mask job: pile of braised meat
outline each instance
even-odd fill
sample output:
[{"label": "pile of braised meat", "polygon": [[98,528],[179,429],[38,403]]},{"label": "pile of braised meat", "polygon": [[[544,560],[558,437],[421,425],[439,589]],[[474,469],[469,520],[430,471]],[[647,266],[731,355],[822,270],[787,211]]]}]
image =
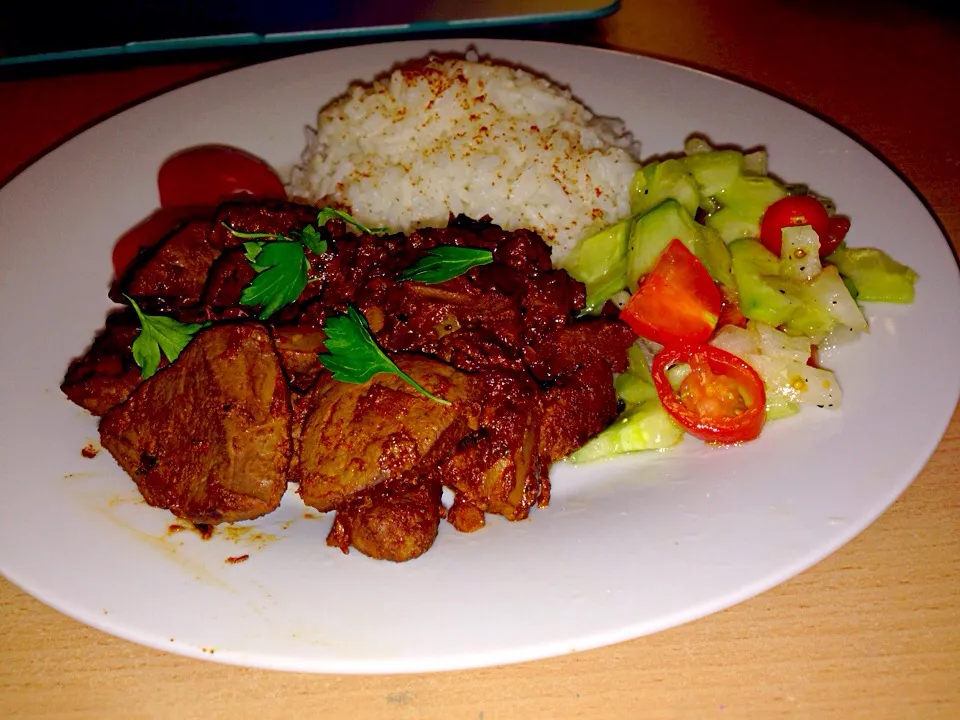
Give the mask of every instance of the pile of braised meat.
[{"label": "pile of braised meat", "polygon": [[[307,253],[309,282],[297,300],[263,322],[239,297],[255,275],[240,239],[230,231],[288,233],[316,221],[317,208],[288,203],[225,203],[210,217],[187,220],[155,247],[143,252],[111,289],[111,297],[126,307],[112,314],[86,354],[71,363],[61,388],[70,399],[100,417],[101,442],[136,483],[147,502],[199,525],[253,519],[275,510],[291,481],[307,506],[337,513],[327,542],[346,551],[352,546],[372,557],[401,561],[417,557],[433,544],[442,517],[466,533],[484,526],[486,512],[518,521],[549,501],[548,467],[608,425],[619,412],[612,376],[626,368],[626,351],[636,338],[615,316],[576,318],[585,301],[583,285],[551,266],[549,247],[528,231],[507,232],[487,222],[456,218],[447,228],[421,230],[409,235],[353,235],[339,218],[325,225],[331,238],[323,254]],[[435,402],[395,375],[378,374],[362,385],[336,381],[317,358],[324,349],[324,321],[345,312],[349,304],[363,313],[377,342],[400,368],[450,405]],[[170,316],[181,322],[208,322],[177,358],[144,381],[130,349],[141,325],[124,296],[132,297],[145,313]],[[439,244],[492,250],[494,261],[439,284],[399,280],[397,275]],[[440,502],[443,486],[454,492],[449,509]]]}]

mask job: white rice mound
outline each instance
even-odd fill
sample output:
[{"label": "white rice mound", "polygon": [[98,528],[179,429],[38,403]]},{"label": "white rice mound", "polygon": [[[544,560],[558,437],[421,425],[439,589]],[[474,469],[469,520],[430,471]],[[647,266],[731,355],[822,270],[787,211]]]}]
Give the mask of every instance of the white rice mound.
[{"label": "white rice mound", "polygon": [[445,227],[451,215],[462,214],[478,219],[487,216],[507,230],[525,228],[535,231],[554,247],[554,259],[561,259],[579,238],[629,216],[629,185],[639,166],[637,146],[619,121],[597,117],[562,88],[525,70],[472,58],[432,58],[403,66],[369,84],[353,84],[346,94],[320,110],[315,132],[311,131],[301,165],[294,169],[289,190],[291,196],[314,204],[339,206],[368,226],[387,226],[391,231],[408,233],[418,227]]}]

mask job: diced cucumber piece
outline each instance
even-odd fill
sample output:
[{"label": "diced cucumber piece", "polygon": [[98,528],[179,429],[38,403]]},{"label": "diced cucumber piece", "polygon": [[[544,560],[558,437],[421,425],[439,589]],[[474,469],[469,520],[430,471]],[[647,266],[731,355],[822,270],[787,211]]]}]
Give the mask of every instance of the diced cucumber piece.
[{"label": "diced cucumber piece", "polygon": [[637,342],[629,347],[627,352],[628,366],[627,372],[638,377],[648,383],[652,384],[653,380],[648,359],[652,359],[652,352]]},{"label": "diced cucumber piece", "polygon": [[836,319],[830,314],[822,304],[805,297],[801,301],[797,311],[783,324],[784,331],[792,335],[809,337],[819,346],[824,338],[832,333],[837,325]]},{"label": "diced cucumber piece", "polygon": [[683,431],[669,416],[658,400],[649,400],[627,411],[611,425],[589,441],[568,458],[575,463],[583,463],[606,459],[619,454],[669,447],[678,443],[683,437]]},{"label": "diced cucumber piece", "polygon": [[835,265],[843,276],[850,279],[855,286],[858,300],[871,301],[907,303],[913,302],[915,295],[915,284],[919,277],[917,273],[909,267],[894,260],[883,251],[875,248],[850,248],[842,247],[835,250],[826,260]]},{"label": "diced cucumber piece", "polygon": [[627,372],[617,376],[614,381],[614,387],[619,398],[623,400],[629,408],[657,398],[657,393],[654,385],[635,374]]},{"label": "diced cucumber piece", "polygon": [[628,349],[628,368],[626,372],[619,375],[614,379],[614,387],[618,396],[626,405],[628,409],[658,397],[646,359],[640,347],[635,344]]},{"label": "diced cucumber piece", "polygon": [[675,392],[679,392],[681,386],[692,371],[692,367],[687,363],[678,363],[667,368],[666,373],[668,382]]},{"label": "diced cucumber piece", "polygon": [[780,411],[791,403],[799,405],[813,405],[832,408],[839,407],[843,397],[835,376],[831,371],[821,368],[812,367],[804,363],[782,358],[774,358],[763,355],[754,355],[746,359],[763,379],[767,395],[774,397],[774,404]]},{"label": "diced cucumber piece", "polygon": [[840,275],[844,283],[851,295],[855,300],[859,299],[859,292],[857,288],[852,279],[844,275]]},{"label": "diced cucumber piece", "polygon": [[628,244],[627,255],[627,279],[629,288],[635,291],[640,278],[652,270],[661,253],[673,239],[679,239],[703,264],[713,279],[723,284],[731,285],[733,281],[729,253],[724,243],[714,235],[709,235],[675,199],[667,199],[636,219]]},{"label": "diced cucumber piece", "polygon": [[671,159],[658,162],[653,162],[643,167],[637,174],[631,186],[630,197],[631,211],[636,214],[644,213],[668,198],[676,199],[692,217],[695,214],[700,203],[700,194],[698,186],[692,175],[686,171],[682,161]]},{"label": "diced cucumber piece", "polygon": [[781,233],[782,240],[781,253],[781,275],[791,280],[804,281],[810,280],[820,273],[822,266],[820,259],[820,238],[810,225],[784,227]]},{"label": "diced cucumber piece", "polygon": [[767,207],[777,200],[785,196],[786,192],[780,184],[768,177],[738,176],[730,184],[717,198],[722,206],[720,210],[709,215],[705,221],[706,225],[715,229],[727,243],[742,238],[758,238],[760,233],[760,222]]},{"label": "diced cucumber piece", "polygon": [[685,156],[682,161],[686,169],[695,179],[700,189],[701,194],[708,197],[718,195],[730,187],[738,177],[742,176],[743,156],[742,152],[731,150],[718,150]]},{"label": "diced cucumber piece", "polygon": [[684,143],[684,152],[686,156],[706,153],[713,151],[713,148],[704,138],[694,135],[687,137]]},{"label": "diced cucumber piece", "polygon": [[759,242],[751,239],[739,239],[728,245],[732,258],[732,268],[739,294],[740,310],[745,317],[774,326],[784,325],[800,308],[801,304],[794,284],[779,276],[779,259]]},{"label": "diced cucumber piece", "polygon": [[740,175],[726,189],[719,194],[718,198],[725,207],[734,207],[745,213],[756,214],[758,220],[768,206],[787,195],[785,188],[779,183],[770,177],[760,176]]},{"label": "diced cucumber piece", "polygon": [[811,355],[813,344],[808,336],[791,336],[765,323],[750,321],[747,327],[755,332],[759,342],[759,352],[765,356],[786,361],[791,361],[804,364],[808,361]]},{"label": "diced cucumber piece", "polygon": [[652,270],[661,253],[673,239],[679,239],[692,253],[697,254],[700,232],[698,226],[693,219],[676,200],[669,199],[662,202],[646,213],[637,218],[628,242],[627,257],[627,273],[628,285],[631,290],[636,290],[640,278]]},{"label": "diced cucumber piece", "polygon": [[767,170],[768,158],[765,149],[760,149],[744,155],[744,158],[742,170],[745,175],[763,176],[767,176]]},{"label": "diced cucumber piece", "polygon": [[721,236],[712,228],[700,226],[700,235],[697,255],[713,279],[717,282],[732,288],[736,287],[732,271],[730,251]]},{"label": "diced cucumber piece", "polygon": [[585,283],[587,293],[583,314],[599,314],[606,303],[626,287],[626,271],[624,266],[618,274],[604,276],[598,280],[590,283]]},{"label": "diced cucumber piece", "polygon": [[626,286],[627,256],[627,245],[633,220],[628,219],[581,240],[570,252],[562,263],[562,267],[576,279],[584,283],[587,291],[586,312],[591,313],[598,312],[606,301]]},{"label": "diced cucumber piece", "polygon": [[748,215],[742,214],[738,209],[730,207],[723,207],[707,216],[704,221],[706,226],[716,231],[726,244],[742,238],[758,238],[758,224]]},{"label": "diced cucumber piece", "polygon": [[789,397],[790,396],[776,388],[771,389],[765,389],[766,404],[765,407],[767,420],[772,421],[785,418],[798,413],[800,410],[800,405]]},{"label": "diced cucumber piece", "polygon": [[760,354],[760,339],[758,333],[752,328],[744,328],[734,325],[723,325],[709,341],[709,344],[731,353],[743,359],[752,354]]},{"label": "diced cucumber piece", "polygon": [[606,276],[616,273],[616,266],[621,265],[625,268],[627,253],[627,246],[632,220],[625,220],[579,241],[562,262],[562,267],[580,282],[589,283],[600,280]]},{"label": "diced cucumber piece", "polygon": [[832,265],[826,265],[817,277],[810,282],[802,285],[802,300],[806,305],[819,307],[839,323],[863,332],[868,331],[868,325],[861,309],[850,293],[843,281],[836,266]]}]

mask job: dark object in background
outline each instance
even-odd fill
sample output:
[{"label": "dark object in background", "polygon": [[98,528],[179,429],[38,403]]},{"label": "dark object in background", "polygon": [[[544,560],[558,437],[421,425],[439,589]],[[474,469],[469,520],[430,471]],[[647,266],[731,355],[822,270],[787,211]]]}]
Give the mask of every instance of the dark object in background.
[{"label": "dark object in background", "polygon": [[355,0],[347,3],[336,0],[209,0],[203,3],[192,0],[97,0],[93,2],[64,5],[53,11],[41,4],[17,2],[0,3],[0,65],[185,50],[200,48],[244,46],[443,31],[593,19],[613,13],[619,7],[619,0],[379,0]]}]

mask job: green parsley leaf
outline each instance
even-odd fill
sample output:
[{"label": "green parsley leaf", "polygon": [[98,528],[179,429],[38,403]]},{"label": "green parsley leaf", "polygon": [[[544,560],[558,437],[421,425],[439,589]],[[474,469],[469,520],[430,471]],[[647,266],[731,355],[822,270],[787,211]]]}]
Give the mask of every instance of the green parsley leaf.
[{"label": "green parsley leaf", "polygon": [[397,277],[401,280],[409,280],[429,284],[439,283],[457,277],[474,267],[491,263],[493,259],[493,253],[489,250],[474,248],[454,246],[438,246],[427,251],[425,256],[414,265],[401,272]]},{"label": "green parsley leaf", "polygon": [[244,246],[248,249],[248,258],[253,262],[249,255],[251,245],[258,245],[262,248],[262,241],[276,241],[299,242],[316,254],[321,254],[327,250],[327,243],[322,231],[312,225],[307,225],[303,229],[291,231],[290,236],[279,233],[247,232],[239,231],[224,223],[220,223],[238,238],[254,242],[245,242]]},{"label": "green parsley leaf", "polygon": [[327,251],[327,241],[319,229],[309,224],[301,230],[291,233],[294,239],[302,243],[310,251],[318,255]]},{"label": "green parsley leaf", "polygon": [[275,233],[255,232],[246,232],[240,231],[227,224],[226,222],[221,222],[221,225],[230,231],[235,236],[242,239],[251,240],[275,240],[284,237]]},{"label": "green parsley leaf", "polygon": [[[289,241],[264,242],[250,263],[258,274],[254,279],[242,292],[240,302],[245,305],[262,307],[259,318],[264,321],[282,307],[295,301],[306,287],[309,266],[302,243]],[[247,256],[250,260],[251,250],[247,246]]]},{"label": "green parsley leaf", "polygon": [[192,339],[194,334],[209,323],[196,323],[186,324],[169,317],[144,314],[136,302],[128,296],[123,295],[129,300],[141,323],[141,330],[132,345],[133,358],[141,370],[141,374],[144,380],[154,375],[158,368],[162,351],[170,363],[174,362],[179,355]]},{"label": "green parsley leaf", "polygon": [[318,213],[317,225],[321,227],[325,226],[330,219],[339,218],[358,229],[363,233],[372,235],[385,232],[389,229],[385,227],[372,228],[368,228],[347,213],[335,208],[328,207],[323,209]]},{"label": "green parsley leaf", "polygon": [[245,256],[251,266],[252,267],[259,272],[265,268],[258,267],[256,260],[262,250],[264,243],[262,242],[247,241],[243,243],[245,250]]},{"label": "green parsley leaf", "polygon": [[295,301],[306,287],[309,264],[303,248],[319,255],[327,251],[328,244],[325,223],[332,218],[340,218],[368,234],[383,232],[386,228],[366,228],[347,213],[333,208],[324,208],[318,212],[316,226],[308,225],[301,229],[291,231],[288,236],[281,233],[249,232],[239,231],[224,222],[220,223],[235,236],[244,240],[245,256],[251,266],[258,274],[242,292],[241,303],[262,308],[259,318],[265,320],[282,307]]},{"label": "green parsley leaf", "polygon": [[363,315],[352,306],[348,306],[347,314],[328,318],[323,325],[327,336],[325,343],[328,352],[317,355],[320,361],[333,375],[334,379],[344,382],[359,384],[364,382],[377,373],[386,372],[400,377],[428,398],[440,403],[450,405],[449,401],[434,395],[397,367],[372,337],[367,323]]}]

